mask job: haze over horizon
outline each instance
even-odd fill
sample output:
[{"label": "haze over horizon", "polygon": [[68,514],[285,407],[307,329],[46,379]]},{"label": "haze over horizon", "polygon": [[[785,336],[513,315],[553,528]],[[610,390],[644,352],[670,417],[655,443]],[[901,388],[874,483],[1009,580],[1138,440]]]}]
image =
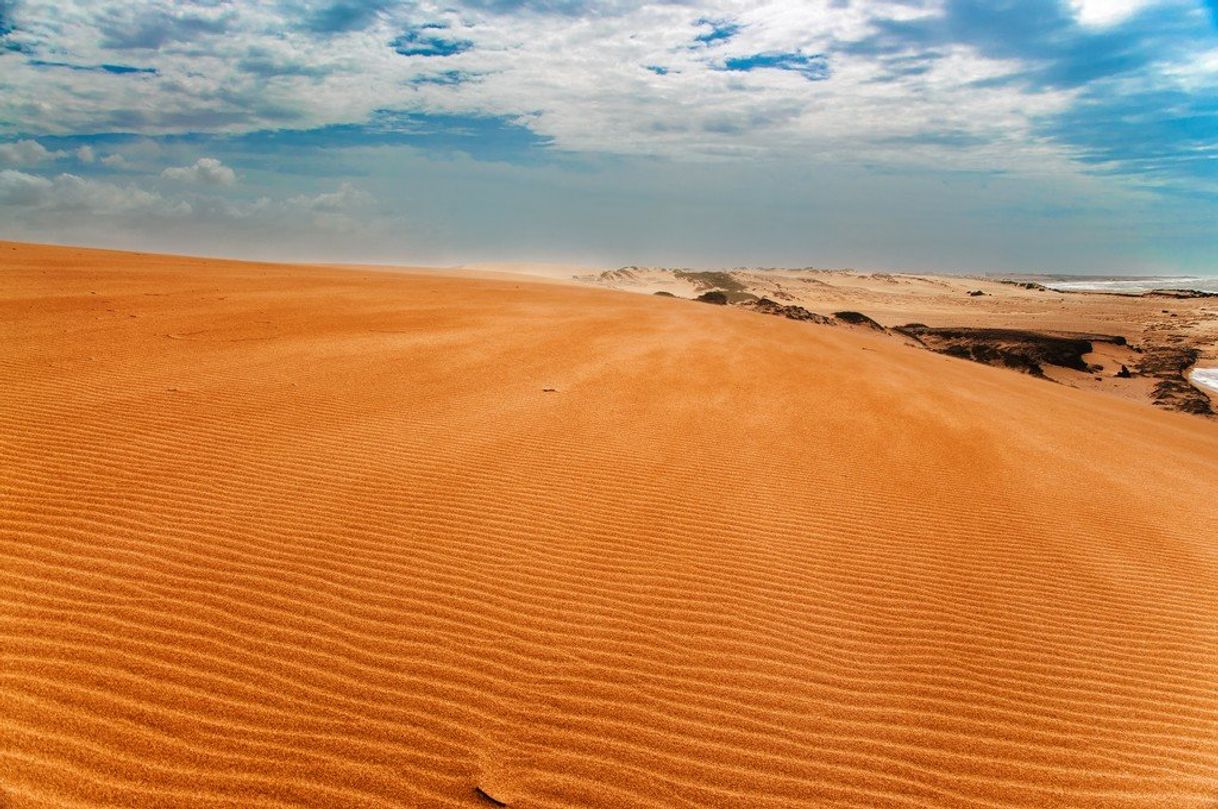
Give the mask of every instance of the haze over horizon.
[{"label": "haze over horizon", "polygon": [[884,2],[480,0],[446,2],[197,0],[193,2],[0,0],[0,238],[277,259],[394,262],[558,261],[613,266],[625,264],[839,266],[902,271],[1214,274],[1218,264],[1218,2],[1197,0],[894,0]]}]

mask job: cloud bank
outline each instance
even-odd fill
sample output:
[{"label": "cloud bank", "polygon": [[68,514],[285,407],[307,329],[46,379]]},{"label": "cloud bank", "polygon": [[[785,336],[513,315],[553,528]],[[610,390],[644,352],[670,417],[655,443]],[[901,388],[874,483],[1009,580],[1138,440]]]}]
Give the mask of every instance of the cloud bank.
[{"label": "cloud bank", "polygon": [[[1133,221],[1155,196],[1218,205],[1218,4],[1200,0],[757,0],[609,0],[466,0],[455,2],[363,0],[181,0],[0,0],[0,166],[54,181],[63,172],[94,181],[127,183],[161,195],[208,192],[234,203],[334,193],[339,184],[370,194],[379,170],[366,167],[368,150],[378,150],[384,173],[468,155],[481,164],[471,194],[503,172],[495,163],[532,167],[524,186],[531,194],[550,193],[550,170],[565,171],[567,189],[614,162],[646,176],[646,165],[673,165],[688,186],[701,171],[742,178],[747,187],[721,187],[720,213],[796,169],[879,178],[934,176],[945,186],[984,181],[1040,190],[1039,201],[1067,187],[1091,202],[1068,210],[1106,208]],[[1214,258],[1204,233],[1190,231],[1181,242],[1192,265]],[[411,177],[378,191],[375,198],[406,209]],[[606,201],[571,200],[592,217]],[[1167,240],[1146,249],[1166,263]],[[1092,233],[1094,257],[1111,253]],[[655,207],[669,204],[655,198],[631,202]],[[823,205],[824,187],[806,192]]]},{"label": "cloud bank", "polygon": [[199,159],[191,166],[165,168],[161,173],[162,178],[184,182],[215,186],[222,186],[233,185],[236,181],[236,175],[234,171],[215,158],[205,157]]}]

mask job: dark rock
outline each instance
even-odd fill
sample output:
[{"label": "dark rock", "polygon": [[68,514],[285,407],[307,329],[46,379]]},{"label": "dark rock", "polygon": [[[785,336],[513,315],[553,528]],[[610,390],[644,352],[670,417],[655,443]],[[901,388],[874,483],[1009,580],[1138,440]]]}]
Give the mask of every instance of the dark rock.
[{"label": "dark rock", "polygon": [[887,331],[884,327],[869,317],[861,313],[853,311],[843,311],[839,312],[835,312],[833,316],[837,319],[847,324],[863,326],[880,331]]},{"label": "dark rock", "polygon": [[1196,361],[1201,353],[1196,349],[1171,346],[1158,346],[1147,349],[1138,363],[1138,370],[1140,374],[1162,378],[1171,378],[1184,374]]},{"label": "dark rock", "polygon": [[1127,341],[1121,336],[1039,332],[1009,329],[967,328],[930,328],[917,323],[894,328],[900,334],[912,338],[933,351],[986,364],[1012,368],[1036,376],[1044,376],[1043,366],[1050,365],[1091,373],[1095,370],[1082,359],[1092,351],[1094,342],[1106,342],[1122,346]]},{"label": "dark rock", "polygon": [[1048,288],[1041,284],[1033,282],[1025,282],[1003,279],[999,283],[1010,285],[1029,290],[1044,292],[1049,291]]},{"label": "dark rock", "polygon": [[697,297],[695,300],[706,303],[718,305],[727,305],[728,301],[727,294],[719,290],[711,290]]},{"label": "dark rock", "polygon": [[1117,378],[1131,378],[1132,374],[1126,366],[1122,364],[1119,371],[1114,375]]},{"label": "dark rock", "polygon": [[972,297],[984,296],[987,294],[980,290],[973,290],[966,293]]},{"label": "dark rock", "polygon": [[1159,379],[1152,392],[1152,402],[1165,409],[1200,415],[1214,415],[1209,396],[1192,385],[1187,376],[1189,371],[1200,355],[1199,349],[1177,346],[1159,346],[1146,349],[1136,369],[1139,374]]},{"label": "dark rock", "polygon": [[1183,299],[1208,298],[1218,297],[1218,293],[1187,289],[1155,289],[1141,294],[1145,297]]},{"label": "dark rock", "polygon": [[1165,409],[1197,415],[1213,416],[1214,412],[1208,396],[1185,379],[1170,379],[1157,383],[1152,393],[1152,399],[1153,403]]},{"label": "dark rock", "polygon": [[798,321],[815,323],[827,325],[834,325],[835,321],[830,318],[817,314],[797,305],[787,305],[781,304],[767,298],[761,298],[755,301],[744,303],[740,306],[765,314],[779,316]]},{"label": "dark rock", "polygon": [[677,297],[673,293],[661,290],[662,291],[657,291],[653,294],[656,296],[672,298]]},{"label": "dark rock", "polygon": [[474,789],[475,794],[485,802],[500,807],[509,807],[508,803],[497,798],[479,786],[475,786]]}]

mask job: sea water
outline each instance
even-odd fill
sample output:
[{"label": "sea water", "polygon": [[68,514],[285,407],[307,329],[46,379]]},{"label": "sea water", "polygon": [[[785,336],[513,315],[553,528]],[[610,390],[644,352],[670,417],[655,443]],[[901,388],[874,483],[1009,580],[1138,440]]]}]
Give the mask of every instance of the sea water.
[{"label": "sea water", "polygon": [[1190,380],[1195,385],[1213,391],[1218,392],[1218,368],[1201,368],[1194,369],[1190,375]]},{"label": "sea water", "polygon": [[[1080,291],[1136,294],[1158,289],[1194,290],[1204,292],[1218,293],[1218,276],[1183,276],[1181,277],[1155,277],[1058,281],[1045,281],[1044,286],[1057,291]],[[1195,386],[1218,393],[1218,367],[1194,369],[1189,375],[1190,380]]]},{"label": "sea water", "polygon": [[1184,276],[1180,277],[1152,277],[1109,279],[1080,279],[1065,281],[1044,281],[1044,286],[1057,291],[1086,291],[1136,294],[1158,289],[1193,290],[1218,293],[1218,276]]}]

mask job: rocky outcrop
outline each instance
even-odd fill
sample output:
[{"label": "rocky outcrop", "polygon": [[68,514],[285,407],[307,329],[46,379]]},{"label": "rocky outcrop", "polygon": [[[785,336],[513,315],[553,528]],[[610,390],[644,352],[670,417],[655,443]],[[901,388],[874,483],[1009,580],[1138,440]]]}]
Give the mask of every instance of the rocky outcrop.
[{"label": "rocky outcrop", "polygon": [[743,303],[741,306],[761,313],[783,317],[798,321],[815,323],[825,325],[834,325],[835,321],[831,318],[812,312],[798,305],[787,305],[781,304],[767,298],[761,298],[755,301]]},{"label": "rocky outcrop", "polygon": [[727,294],[719,290],[711,290],[699,296],[694,300],[701,302],[719,305],[728,305],[728,298]]},{"label": "rocky outcrop", "polygon": [[1201,354],[1196,348],[1177,346],[1159,346],[1147,349],[1138,365],[1137,373],[1158,379],[1152,393],[1152,400],[1155,405],[1166,409],[1193,414],[1210,416],[1214,413],[1209,397],[1203,392],[1192,385],[1188,378],[1188,373]]},{"label": "rocky outcrop", "polygon": [[663,290],[652,293],[656,296],[672,298],[678,297],[673,294],[673,293]]},{"label": "rocky outcrop", "polygon": [[887,331],[883,326],[871,318],[859,312],[853,311],[842,311],[835,312],[833,316],[839,321],[851,325],[862,326],[883,332]]},{"label": "rocky outcrop", "polygon": [[745,292],[747,286],[729,272],[715,271],[698,271],[674,270],[673,274],[675,278],[689,282],[698,290],[720,290],[726,292]]},{"label": "rocky outcrop", "polygon": [[722,293],[726,299],[726,303],[737,304],[758,300],[758,296],[748,291],[747,286],[730,272],[716,271],[699,271],[675,270],[671,273],[676,278],[692,285],[695,291],[710,291]]},{"label": "rocky outcrop", "polygon": [[1188,289],[1156,289],[1142,293],[1142,297],[1147,297],[1177,299],[1218,298],[1218,293]]},{"label": "rocky outcrop", "polygon": [[1010,329],[970,328],[931,328],[918,323],[893,328],[896,332],[912,339],[929,349],[941,353],[986,364],[1010,368],[1043,378],[1045,364],[1086,372],[1093,370],[1083,358],[1092,351],[1094,342],[1106,342],[1125,346],[1126,340],[1121,336],[1040,332]]}]

